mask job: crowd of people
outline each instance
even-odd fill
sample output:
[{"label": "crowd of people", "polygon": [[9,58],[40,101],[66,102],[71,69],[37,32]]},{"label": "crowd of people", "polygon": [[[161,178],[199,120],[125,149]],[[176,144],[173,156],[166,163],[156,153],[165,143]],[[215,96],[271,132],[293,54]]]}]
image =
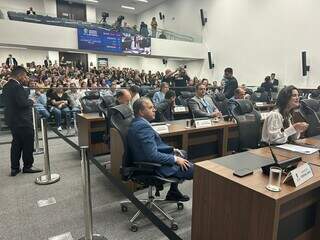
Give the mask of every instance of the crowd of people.
[{"label": "crowd of people", "polygon": [[[164,120],[172,120],[172,110],[176,101],[176,97],[180,95],[182,91],[186,91],[195,92],[195,96],[190,102],[190,106],[197,108],[210,108],[211,111],[201,114],[197,114],[197,109],[195,112],[197,116],[212,115],[219,115],[216,110],[209,95],[220,92],[224,94],[227,99],[238,99],[247,98],[249,89],[243,84],[239,86],[237,80],[233,75],[233,68],[225,68],[223,79],[220,84],[214,81],[211,84],[207,78],[200,79],[188,76],[185,66],[181,66],[173,71],[168,69],[163,72],[158,71],[154,72],[129,68],[103,67],[99,69],[93,68],[87,72],[80,68],[54,64],[46,57],[43,65],[37,65],[33,62],[28,65],[27,70],[29,80],[25,87],[29,92],[29,98],[33,99],[35,108],[41,117],[49,119],[51,116],[54,120],[57,128],[61,131],[63,126],[63,121],[66,128],[71,128],[71,119],[75,113],[81,112],[82,108],[80,100],[85,96],[87,91],[98,91],[101,97],[108,96],[113,96],[118,101],[128,103],[132,107],[134,102],[141,97],[143,88],[152,89],[154,94],[151,97],[152,101],[162,114],[157,115],[157,119]],[[7,61],[0,66],[0,89],[7,83],[11,76],[11,69],[17,66],[17,61],[10,54]]]}]

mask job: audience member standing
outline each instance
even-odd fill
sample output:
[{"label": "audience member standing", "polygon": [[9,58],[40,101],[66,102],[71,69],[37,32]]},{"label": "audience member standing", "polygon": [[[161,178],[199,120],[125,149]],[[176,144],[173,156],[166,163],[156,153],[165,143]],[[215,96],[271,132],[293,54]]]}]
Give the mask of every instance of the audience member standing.
[{"label": "audience member standing", "polygon": [[265,91],[269,93],[269,96],[271,92],[274,91],[274,86],[272,82],[271,83],[271,79],[270,76],[266,76],[265,79],[265,80],[261,85],[261,87],[263,87]]},{"label": "audience member standing", "polygon": [[162,79],[162,82],[166,82],[170,85],[168,86],[173,86],[174,80],[174,74],[177,73],[178,70],[175,70],[174,72],[169,69],[166,69],[165,72],[165,74]]},{"label": "audience member standing", "polygon": [[18,64],[15,58],[12,57],[12,54],[9,54],[7,59],[6,60],[6,65],[9,67],[17,66]]},{"label": "audience member standing", "polygon": [[28,98],[28,95],[23,86],[28,81],[27,76],[27,71],[21,65],[13,68],[11,75],[11,79],[4,85],[3,92],[5,111],[5,121],[11,131],[12,136],[11,153],[11,176],[16,176],[21,171],[20,166],[20,159],[22,154],[23,164],[23,173],[32,173],[41,172],[42,170],[33,167],[34,160],[33,155],[34,145],[34,135],[32,113],[32,108],[34,101]]},{"label": "audience member standing", "polygon": [[44,61],[44,64],[47,69],[49,66],[52,66],[52,62],[49,58],[48,55]]},{"label": "audience member standing", "polygon": [[224,93],[226,97],[226,98],[231,99],[229,98],[233,97],[235,89],[239,88],[238,87],[238,83],[237,80],[233,75],[233,69],[231,68],[226,68],[224,71],[224,76],[222,80],[222,82],[224,86]]},{"label": "audience member standing", "polygon": [[275,78],[276,74],[275,73],[271,73],[270,77],[272,84],[276,87],[280,86],[279,85],[279,83],[278,79]]},{"label": "audience member standing", "polygon": [[33,7],[29,7],[31,8],[27,9],[26,14],[29,15],[36,15],[36,13],[33,9]]},{"label": "audience member standing", "polygon": [[157,29],[158,23],[157,25],[156,17],[153,17],[151,23],[152,38],[156,38]]}]

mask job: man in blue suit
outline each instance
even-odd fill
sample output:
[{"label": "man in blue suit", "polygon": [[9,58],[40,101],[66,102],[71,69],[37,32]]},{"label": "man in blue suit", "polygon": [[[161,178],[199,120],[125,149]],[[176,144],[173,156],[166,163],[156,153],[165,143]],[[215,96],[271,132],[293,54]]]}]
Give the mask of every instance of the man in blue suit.
[{"label": "man in blue suit", "polygon": [[[193,164],[187,160],[183,158],[181,151],[167,145],[162,141],[158,133],[154,130],[149,122],[155,118],[155,109],[150,99],[142,97],[134,102],[133,109],[135,116],[128,130],[128,145],[132,154],[133,161],[149,161],[163,165],[157,169],[157,174],[164,177],[173,177],[181,179],[187,179],[189,180],[193,178]],[[188,201],[189,197],[187,195],[183,195],[178,189],[178,183],[172,183],[166,197],[167,200],[182,201]]]}]

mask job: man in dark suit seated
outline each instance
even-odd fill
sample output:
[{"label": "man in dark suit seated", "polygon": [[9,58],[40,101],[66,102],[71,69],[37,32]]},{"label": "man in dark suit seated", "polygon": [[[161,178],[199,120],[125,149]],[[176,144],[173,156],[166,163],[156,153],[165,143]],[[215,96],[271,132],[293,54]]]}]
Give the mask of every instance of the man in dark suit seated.
[{"label": "man in dark suit seated", "polygon": [[156,117],[156,121],[161,122],[171,121],[175,119],[174,118],[173,111],[174,111],[176,95],[174,91],[173,90],[169,90],[165,95],[165,99],[158,104],[157,106]]},{"label": "man in dark suit seated", "polygon": [[192,113],[194,117],[218,117],[222,116],[221,112],[218,109],[213,102],[212,98],[210,96],[206,95],[206,87],[204,84],[200,83],[196,85],[196,96],[195,96],[189,100],[189,106]]},{"label": "man in dark suit seated", "polygon": [[28,99],[28,95],[23,86],[28,81],[27,76],[27,71],[21,65],[13,68],[11,75],[11,79],[4,85],[3,92],[5,111],[4,110],[6,124],[7,124],[11,131],[12,136],[11,153],[11,176],[16,176],[20,171],[20,159],[22,154],[23,164],[24,162],[23,173],[32,173],[41,172],[42,170],[33,167],[34,157],[33,159],[34,141],[34,135],[32,113],[32,107],[34,103],[34,100]]},{"label": "man in dark suit seated", "polygon": [[[133,161],[149,161],[163,165],[156,170],[157,174],[164,177],[172,177],[191,180],[193,177],[193,164],[181,156],[184,155],[181,151],[169,146],[162,141],[158,133],[154,130],[149,122],[155,118],[155,109],[153,104],[149,98],[143,97],[133,103],[133,109],[135,116],[128,130],[128,145],[132,154]],[[182,201],[188,201],[189,197],[187,195],[183,195],[178,189],[178,183],[172,183],[166,197],[167,200]]]}]

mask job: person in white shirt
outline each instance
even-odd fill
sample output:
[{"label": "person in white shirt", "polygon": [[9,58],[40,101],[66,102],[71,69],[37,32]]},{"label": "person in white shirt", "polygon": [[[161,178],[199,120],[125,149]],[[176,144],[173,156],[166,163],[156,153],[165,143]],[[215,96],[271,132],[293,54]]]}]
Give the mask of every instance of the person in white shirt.
[{"label": "person in white shirt", "polygon": [[297,88],[293,86],[287,86],[280,91],[278,96],[277,103],[277,109],[271,112],[268,116],[264,122],[262,130],[262,137],[261,141],[268,145],[273,144],[281,144],[299,139],[301,133],[305,131],[308,127],[308,123],[302,122],[292,123],[292,114],[293,110],[299,107],[299,94]]}]

